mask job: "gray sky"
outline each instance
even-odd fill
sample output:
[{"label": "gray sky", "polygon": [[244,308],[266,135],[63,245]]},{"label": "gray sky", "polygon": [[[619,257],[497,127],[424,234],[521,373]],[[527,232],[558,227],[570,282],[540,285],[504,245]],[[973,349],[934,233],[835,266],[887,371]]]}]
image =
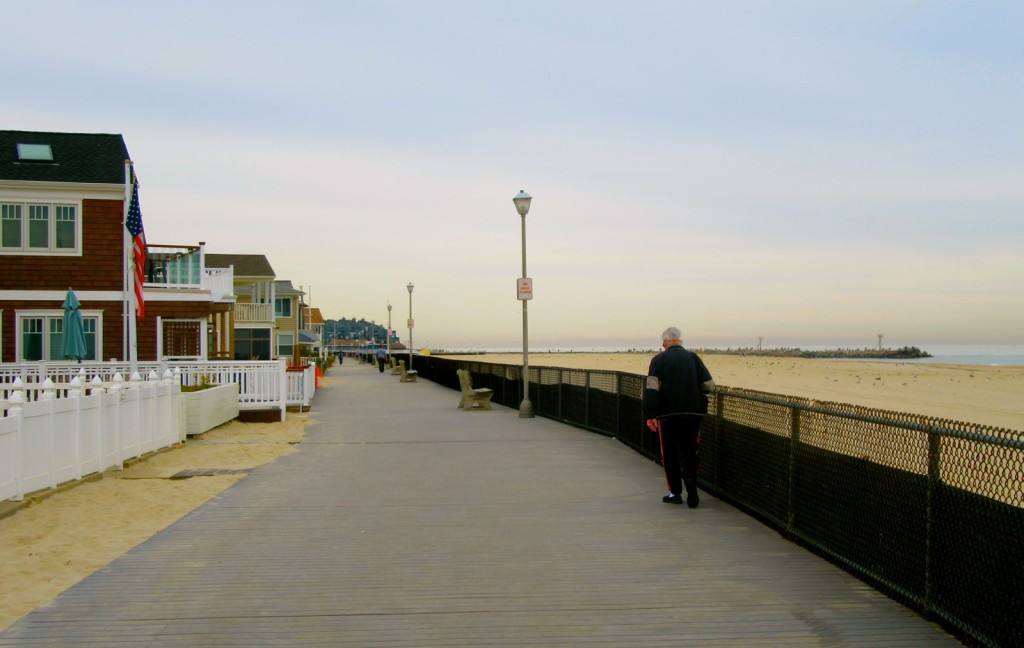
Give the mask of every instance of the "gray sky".
[{"label": "gray sky", "polygon": [[531,346],[656,345],[665,326],[678,325],[688,345],[741,344],[876,344],[880,332],[889,344],[1024,342],[1024,5],[1018,2],[607,1],[349,2],[4,2],[2,128],[123,134],[136,165],[147,239],[155,244],[206,244],[211,253],[265,253],[280,277],[306,287],[326,316],[387,320],[386,302],[404,340],[411,280],[416,347],[514,347],[521,343],[522,321],[514,284],[521,271],[521,231],[511,198],[522,188],[535,197],[527,222],[528,269],[536,296],[529,304]]}]

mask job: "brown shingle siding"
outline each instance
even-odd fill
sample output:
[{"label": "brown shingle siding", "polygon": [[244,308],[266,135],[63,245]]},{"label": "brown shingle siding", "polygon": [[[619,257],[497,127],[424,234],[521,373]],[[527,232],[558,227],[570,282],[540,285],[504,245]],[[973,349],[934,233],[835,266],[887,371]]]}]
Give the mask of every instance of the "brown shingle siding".
[{"label": "brown shingle siding", "polygon": [[[157,357],[157,317],[174,318],[205,318],[211,313],[212,304],[208,302],[149,302],[146,307],[147,317],[137,321],[138,357],[139,361],[154,361]],[[122,358],[123,336],[122,314],[124,305],[121,301],[109,302],[83,301],[81,310],[103,310],[103,346],[101,359]],[[9,301],[1,303],[2,310],[2,362],[15,362],[16,339],[19,332],[16,328],[16,312],[51,310],[61,310],[62,301]]]},{"label": "brown shingle siding", "polygon": [[79,256],[31,255],[8,254],[0,255],[0,290],[65,290],[69,287],[79,290],[123,290],[122,270],[123,240],[121,219],[122,201],[88,199],[83,201],[82,214],[83,238],[83,254]]}]

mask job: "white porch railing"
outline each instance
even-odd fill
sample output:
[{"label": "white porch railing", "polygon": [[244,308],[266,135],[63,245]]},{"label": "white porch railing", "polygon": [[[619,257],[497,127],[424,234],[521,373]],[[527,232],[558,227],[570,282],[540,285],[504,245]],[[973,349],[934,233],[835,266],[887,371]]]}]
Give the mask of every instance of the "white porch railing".
[{"label": "white porch railing", "polygon": [[0,499],[22,499],[26,493],[47,488],[113,467],[123,467],[123,461],[182,441],[184,431],[180,421],[180,387],[176,378],[169,372],[159,381],[153,372],[147,381],[96,382],[87,386],[77,376],[60,390],[48,385],[40,387],[30,400],[26,398],[26,389],[9,385],[4,399],[0,403]]},{"label": "white porch railing", "polygon": [[[287,406],[310,406],[316,387],[315,364],[308,364],[301,370],[287,370],[287,362],[284,358],[272,361],[188,361],[138,362],[138,371],[144,375],[153,372],[160,376],[169,370],[179,373],[181,384],[185,386],[200,384],[203,380],[215,384],[237,383],[239,387],[239,408],[243,410],[264,409],[278,409],[285,421]],[[101,381],[112,381],[116,375],[128,376],[130,371],[129,363],[120,361],[106,362],[89,362],[80,363],[66,362],[0,363],[0,399],[5,399],[16,379],[20,379],[28,401],[36,400],[35,395],[47,379],[51,380],[56,397],[65,398],[70,382],[77,377],[84,383],[97,378]]]},{"label": "white porch railing", "polygon": [[218,268],[207,268],[205,271],[205,287],[211,291],[212,297],[215,302],[221,301],[226,296],[234,295],[234,281],[233,268],[222,269]]},{"label": "white porch railing", "polygon": [[233,307],[234,311],[235,323],[269,323],[273,321],[273,304],[265,303],[235,303]]},{"label": "white porch railing", "polygon": [[289,368],[287,372],[287,404],[307,407],[311,404],[316,388],[316,363],[310,363],[299,369]]},{"label": "white porch railing", "polygon": [[286,419],[286,409],[288,405],[297,405],[301,404],[298,400],[289,397],[286,360],[280,359],[275,361],[207,361],[177,362],[172,364],[174,369],[180,370],[182,385],[198,385],[205,380],[214,384],[238,383],[239,387],[239,408],[243,410],[262,409],[280,409],[282,422]]}]

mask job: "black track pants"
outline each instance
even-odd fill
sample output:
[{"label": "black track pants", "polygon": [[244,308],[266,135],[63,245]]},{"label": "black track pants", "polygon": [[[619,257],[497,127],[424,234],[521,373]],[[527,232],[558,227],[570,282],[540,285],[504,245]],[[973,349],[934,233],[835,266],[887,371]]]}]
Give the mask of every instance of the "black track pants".
[{"label": "black track pants", "polygon": [[[662,461],[669,490],[673,494],[682,494],[682,480],[687,479],[696,479],[699,466],[699,430],[702,417],[694,415],[676,415],[659,420]],[[683,470],[680,475],[680,464]]]}]

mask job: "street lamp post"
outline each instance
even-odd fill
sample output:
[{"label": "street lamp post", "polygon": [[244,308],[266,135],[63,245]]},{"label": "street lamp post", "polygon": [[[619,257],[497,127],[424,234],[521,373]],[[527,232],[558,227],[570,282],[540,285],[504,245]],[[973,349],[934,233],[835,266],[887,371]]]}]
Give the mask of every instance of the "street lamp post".
[{"label": "street lamp post", "polygon": [[409,294],[409,317],[408,321],[409,337],[409,371],[412,371],[413,367],[413,332],[414,324],[412,306],[412,294],[414,289],[414,285],[411,282],[406,286]]},{"label": "street lamp post", "polygon": [[522,190],[512,199],[517,211],[521,217],[522,239],[522,277],[518,287],[518,297],[522,302],[523,338],[523,359],[522,378],[523,398],[520,405],[519,412],[519,418],[534,418],[534,409],[529,397],[528,324],[527,302],[532,296],[532,286],[527,277],[526,252],[526,229],[525,220],[533,197]]},{"label": "street lamp post", "polygon": [[392,323],[391,316],[392,306],[389,301],[387,304],[388,317],[387,340],[387,353],[389,360],[391,355],[391,339],[392,335],[391,330]]}]

